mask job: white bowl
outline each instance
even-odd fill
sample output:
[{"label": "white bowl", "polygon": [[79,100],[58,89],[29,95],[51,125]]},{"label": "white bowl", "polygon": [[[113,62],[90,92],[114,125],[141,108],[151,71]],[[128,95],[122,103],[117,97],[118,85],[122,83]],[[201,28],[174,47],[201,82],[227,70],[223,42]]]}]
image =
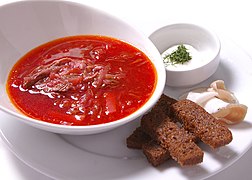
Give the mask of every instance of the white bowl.
[{"label": "white bowl", "polygon": [[216,34],[204,27],[198,25],[181,23],[182,24],[173,24],[165,26],[159,29],[152,33],[149,37],[158,49],[161,54],[165,51],[173,46],[182,44],[186,44],[192,46],[197,51],[199,56],[204,60],[200,63],[195,64],[195,66],[186,68],[182,68],[182,66],[176,69],[172,68],[166,67],[166,85],[179,87],[186,86],[191,86],[201,82],[208,78],[217,70],[220,60],[219,56],[220,52],[221,46],[220,42]]},{"label": "white bowl", "polygon": [[[0,109],[14,116],[17,120],[22,121],[28,124],[41,129],[57,133],[70,134],[92,134],[104,132],[134,120],[150,109],[156,102],[162,93],[165,85],[165,69],[158,51],[151,41],[136,30],[135,28],[121,20],[108,14],[84,5],[63,1],[21,1],[0,7],[0,68]],[[24,115],[17,110],[12,104],[8,97],[6,90],[6,82],[9,72],[18,59],[30,50],[39,45],[57,38],[79,34],[96,34],[114,37],[129,43],[143,51],[151,60],[157,72],[157,84],[152,96],[141,108],[132,114],[122,119],[109,123],[99,125],[83,126],[68,126],[53,124],[41,121],[35,120]]]}]

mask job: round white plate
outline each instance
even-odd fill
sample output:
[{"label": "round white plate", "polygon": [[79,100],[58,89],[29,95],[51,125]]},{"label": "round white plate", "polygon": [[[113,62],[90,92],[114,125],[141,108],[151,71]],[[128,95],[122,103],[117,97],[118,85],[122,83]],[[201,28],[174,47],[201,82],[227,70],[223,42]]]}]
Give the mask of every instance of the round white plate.
[{"label": "round white plate", "polygon": [[[64,180],[100,179],[107,180],[118,179],[116,180],[151,179],[174,179],[178,180],[191,179],[204,179],[224,169],[241,157],[250,147],[252,143],[252,136],[252,117],[251,113],[252,85],[252,61],[248,55],[233,43],[229,42],[222,42],[221,61],[220,66],[217,71],[211,78],[200,84],[196,87],[207,86],[214,80],[221,79],[225,81],[226,87],[235,93],[241,103],[245,104],[249,107],[245,121],[237,125],[230,126],[233,136],[233,140],[229,145],[216,150],[212,150],[203,144],[200,144],[205,153],[204,158],[204,162],[196,166],[182,168],[171,160],[156,168],[152,167],[147,161],[140,150],[133,150],[126,147],[125,140],[139,124],[139,120],[116,129],[102,134],[82,136],[58,135],[31,127],[9,116],[2,112],[0,112],[1,121],[0,122],[1,136],[13,153],[19,158],[31,167],[44,174],[55,179]],[[184,92],[189,90],[189,88],[170,88],[166,87],[165,94],[176,98]]]}]

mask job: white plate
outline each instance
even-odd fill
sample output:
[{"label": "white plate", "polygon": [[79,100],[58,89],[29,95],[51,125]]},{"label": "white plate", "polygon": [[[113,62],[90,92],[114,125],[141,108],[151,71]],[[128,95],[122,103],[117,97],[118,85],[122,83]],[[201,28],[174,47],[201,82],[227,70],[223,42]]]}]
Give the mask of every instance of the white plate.
[{"label": "white plate", "polygon": [[[1,136],[14,154],[31,167],[44,174],[55,179],[65,180],[100,179],[107,180],[118,179],[122,180],[125,179],[129,180],[138,179],[174,179],[178,180],[189,179],[204,179],[223,170],[242,156],[250,147],[252,143],[252,136],[251,94],[252,90],[252,62],[249,56],[233,43],[228,41],[227,43],[222,42],[221,63],[217,71],[211,78],[197,86],[204,86],[217,79],[223,79],[226,83],[227,88],[234,92],[240,101],[248,106],[248,113],[244,122],[231,127],[233,134],[233,141],[227,146],[214,151],[207,147],[201,144],[205,154],[203,163],[198,166],[181,168],[176,163],[171,160],[157,168],[152,167],[143,156],[141,151],[128,149],[125,143],[125,139],[134,129],[138,124],[139,120],[109,132],[95,135],[81,136],[59,135],[43,131],[26,125],[1,112],[0,113],[1,120],[0,122]],[[189,89],[165,88],[165,94],[176,97]]]}]

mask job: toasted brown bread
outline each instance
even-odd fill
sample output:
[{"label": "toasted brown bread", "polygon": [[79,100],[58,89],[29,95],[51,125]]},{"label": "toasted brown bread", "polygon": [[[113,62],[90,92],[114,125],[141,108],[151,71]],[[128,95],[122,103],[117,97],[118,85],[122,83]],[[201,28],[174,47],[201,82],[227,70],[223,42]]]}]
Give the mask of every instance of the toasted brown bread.
[{"label": "toasted brown bread", "polygon": [[144,143],[142,147],[144,153],[148,161],[154,166],[158,166],[165,162],[166,160],[170,159],[170,155],[169,151],[168,151],[159,145],[156,141],[152,140],[147,143]]},{"label": "toasted brown bread", "polygon": [[130,136],[126,139],[126,143],[128,148],[138,149],[142,149],[143,144],[148,143],[150,140],[151,142],[151,137],[145,133],[143,132],[141,127],[137,127],[139,128],[136,128]]},{"label": "toasted brown bread", "polygon": [[224,125],[216,119],[203,108],[197,104],[189,100],[181,100],[171,105],[171,111],[173,115],[174,119],[175,118],[182,123],[184,128],[195,135],[196,136],[212,148],[217,148],[225,145],[230,143],[232,140],[232,134],[230,130]]},{"label": "toasted brown bread", "polygon": [[155,120],[155,115],[153,118],[152,113],[150,113],[146,115],[141,119],[141,128],[142,126],[144,132],[148,134],[155,140],[165,149],[169,152],[172,158],[178,162],[181,166],[190,165],[194,165],[199,163],[203,161],[203,152],[194,142],[194,138],[191,134],[187,133],[184,129],[179,127],[168,117],[162,120],[160,119]]}]

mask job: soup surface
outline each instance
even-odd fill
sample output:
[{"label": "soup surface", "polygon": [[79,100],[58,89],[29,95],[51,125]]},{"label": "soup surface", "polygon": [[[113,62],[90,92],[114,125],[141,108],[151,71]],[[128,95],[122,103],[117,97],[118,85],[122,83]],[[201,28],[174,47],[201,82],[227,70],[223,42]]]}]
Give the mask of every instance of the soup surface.
[{"label": "soup surface", "polygon": [[111,122],[129,115],[137,110],[149,99],[153,92],[156,84],[156,71],[152,63],[144,53],[131,45],[122,41],[110,37],[91,35],[73,36],[57,39],[37,47],[29,52],[16,63],[10,73],[7,84],[7,91],[14,105],[25,114],[30,117],[40,120],[52,123],[66,125],[93,125]]}]

